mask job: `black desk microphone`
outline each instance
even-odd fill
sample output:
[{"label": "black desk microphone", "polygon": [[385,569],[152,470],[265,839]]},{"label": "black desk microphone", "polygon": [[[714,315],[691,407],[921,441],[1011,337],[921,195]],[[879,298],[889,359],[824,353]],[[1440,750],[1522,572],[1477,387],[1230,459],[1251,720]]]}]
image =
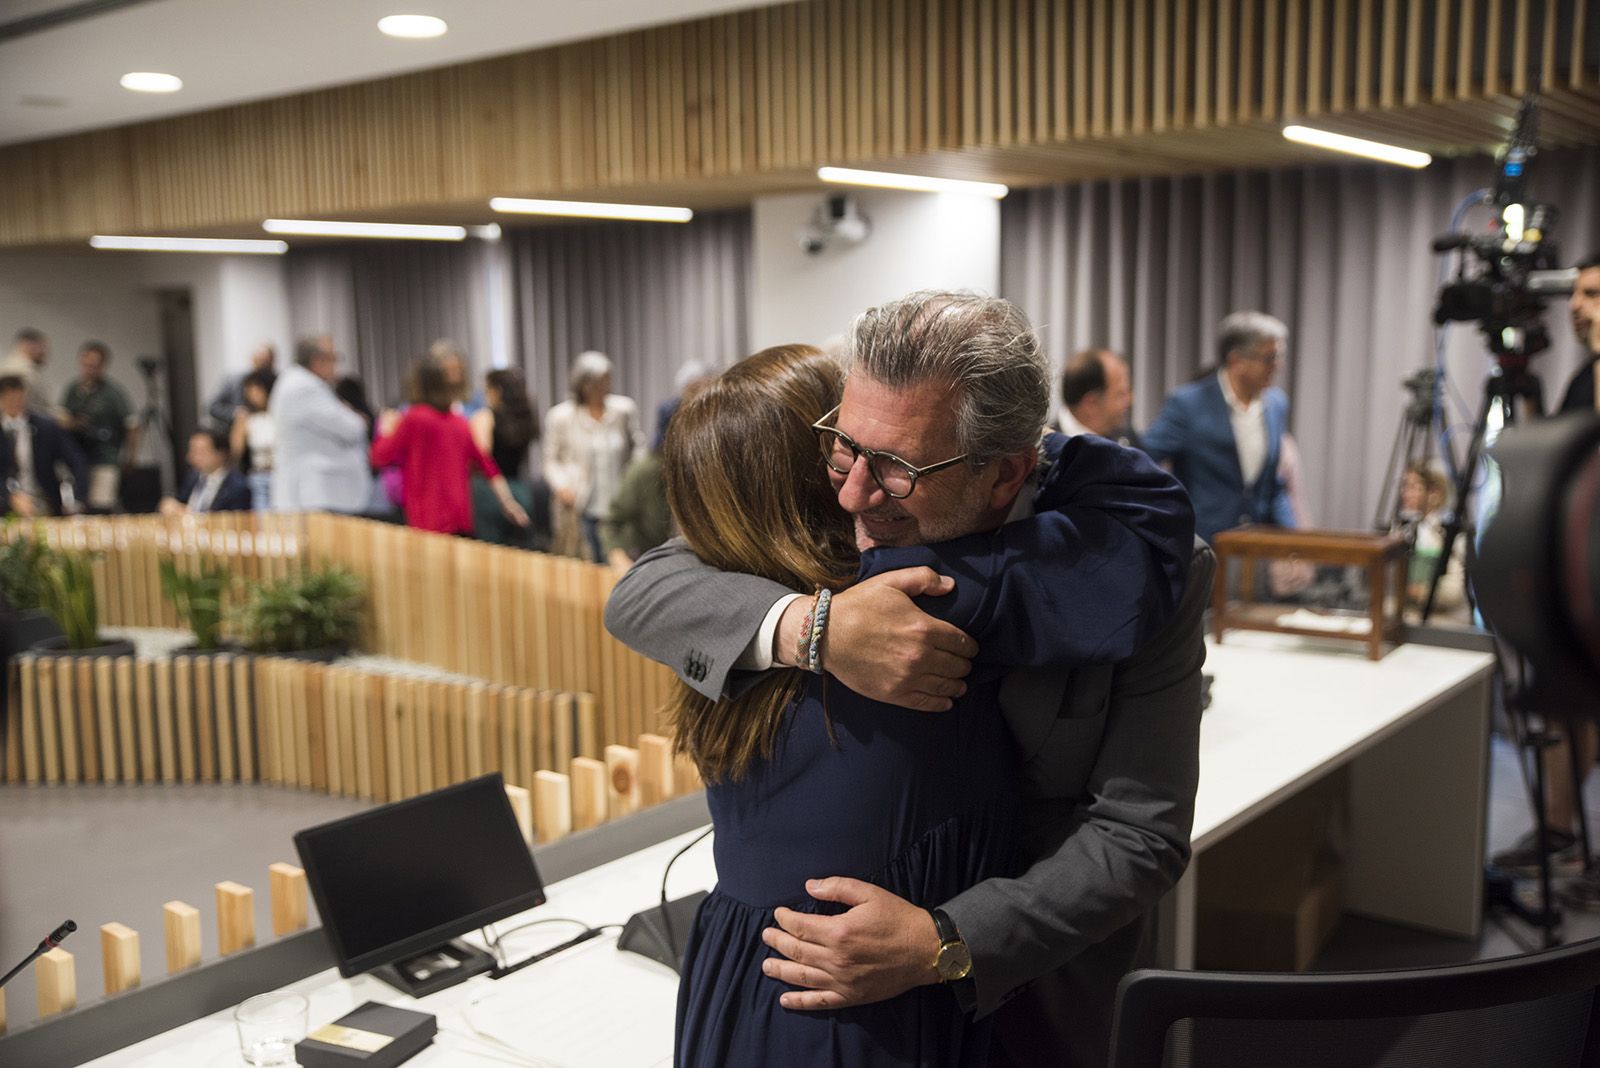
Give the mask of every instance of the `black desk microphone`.
[{"label": "black desk microphone", "polygon": [[68,919],[43,940],[27,957],[0,979],[0,987],[2,987],[38,957],[59,945],[69,935],[78,929],[76,923]]}]

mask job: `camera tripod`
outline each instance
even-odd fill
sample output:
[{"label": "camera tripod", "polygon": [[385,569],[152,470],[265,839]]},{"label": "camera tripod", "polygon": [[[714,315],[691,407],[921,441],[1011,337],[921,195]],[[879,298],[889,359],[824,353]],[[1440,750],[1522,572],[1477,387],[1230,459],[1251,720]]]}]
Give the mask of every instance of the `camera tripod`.
[{"label": "camera tripod", "polygon": [[[1394,530],[1399,526],[1402,510],[1401,480],[1407,468],[1417,463],[1428,463],[1433,457],[1433,425],[1440,379],[1439,372],[1429,367],[1403,380],[1403,386],[1410,394],[1386,469],[1390,476],[1384,481],[1372,528],[1381,532]],[[1393,505],[1388,504],[1391,490],[1394,494]]]},{"label": "camera tripod", "polygon": [[[1501,908],[1540,930],[1545,948],[1558,944],[1562,915],[1553,898],[1550,850],[1550,828],[1546,818],[1544,752],[1570,738],[1571,730],[1557,731],[1550,712],[1529,707],[1522,697],[1527,666],[1520,654],[1515,657],[1517,673],[1515,685],[1500,663],[1503,704],[1517,746],[1531,755],[1534,769],[1530,790],[1536,825],[1540,896],[1538,908],[1531,908],[1513,895],[1511,881],[1499,873],[1490,874],[1486,883],[1486,904]],[[1538,418],[1544,411],[1542,382],[1529,372],[1526,357],[1502,359],[1484,383],[1484,396],[1465,459],[1457,475],[1453,510],[1443,531],[1441,548],[1422,611],[1423,622],[1428,619],[1457,538],[1465,537],[1465,553],[1470,562],[1475,550],[1474,526],[1469,519],[1473,480],[1487,445],[1492,444],[1490,433],[1515,425],[1522,415]],[[1586,813],[1580,799],[1577,809],[1580,841],[1586,859],[1589,853],[1590,835]],[[1584,780],[1576,745],[1567,745],[1574,784]],[[1466,567],[1468,603],[1476,607],[1476,595],[1470,584],[1471,565]],[[1501,659],[1497,644],[1496,659]]]}]

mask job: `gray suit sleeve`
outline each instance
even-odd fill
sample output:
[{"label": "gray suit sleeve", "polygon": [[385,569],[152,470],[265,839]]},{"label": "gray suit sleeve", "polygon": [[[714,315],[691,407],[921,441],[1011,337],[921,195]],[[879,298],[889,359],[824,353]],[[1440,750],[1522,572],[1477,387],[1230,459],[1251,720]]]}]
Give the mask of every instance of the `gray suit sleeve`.
[{"label": "gray suit sleeve", "polygon": [[1082,792],[1066,803],[1045,848],[1017,878],[986,880],[959,895],[943,906],[973,953],[972,982],[961,999],[980,1016],[992,1012],[1023,985],[1054,970],[1147,912],[1176,882],[1187,866],[1197,782],[1202,666],[1204,662],[1203,619],[1216,561],[1199,540],[1184,597],[1174,618],[1141,649],[1113,669],[1102,742]]},{"label": "gray suit sleeve", "polygon": [[605,626],[612,635],[633,650],[672,669],[689,686],[712,701],[732,693],[730,672],[775,602],[794,591],[769,580],[745,574],[720,572],[699,560],[681,538],[675,538],[641,556],[616,584],[605,607]]}]

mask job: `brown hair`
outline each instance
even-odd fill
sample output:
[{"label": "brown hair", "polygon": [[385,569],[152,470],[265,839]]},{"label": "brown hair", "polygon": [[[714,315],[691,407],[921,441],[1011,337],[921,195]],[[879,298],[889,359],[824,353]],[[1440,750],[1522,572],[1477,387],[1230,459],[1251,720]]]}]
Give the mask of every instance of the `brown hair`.
[{"label": "brown hair", "polygon": [[457,387],[452,384],[446,375],[440,358],[431,354],[423,357],[414,364],[408,376],[408,395],[411,403],[427,405],[443,412],[449,412],[457,397]]},{"label": "brown hair", "polygon": [[[670,423],[661,455],[667,497],[677,527],[699,558],[716,569],[758,575],[794,589],[838,588],[852,579],[859,561],[850,520],[839,508],[810,425],[839,403],[843,374],[835,362],[811,346],[789,345],[766,349],[736,364],[682,404]],[[712,702],[678,681],[666,708],[679,750],[689,752],[707,781],[738,780],[758,757],[771,756],[784,712],[800,688],[800,670],[771,671],[740,697]]]},{"label": "brown hair", "polygon": [[1428,462],[1413,462],[1406,465],[1403,474],[1415,474],[1423,485],[1424,495],[1424,510],[1431,511],[1448,503],[1450,489],[1447,479],[1438,469]]}]

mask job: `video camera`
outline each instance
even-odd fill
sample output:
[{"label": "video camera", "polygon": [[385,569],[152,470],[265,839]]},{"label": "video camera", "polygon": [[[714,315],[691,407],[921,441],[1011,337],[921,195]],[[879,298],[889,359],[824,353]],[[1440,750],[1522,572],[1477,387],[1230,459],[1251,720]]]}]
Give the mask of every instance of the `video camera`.
[{"label": "video camera", "polygon": [[1497,178],[1488,200],[1498,211],[1495,228],[1489,233],[1453,232],[1434,239],[1434,252],[1463,251],[1456,278],[1441,288],[1434,316],[1436,322],[1477,321],[1489,347],[1503,366],[1525,366],[1528,359],[1549,347],[1550,339],[1541,317],[1548,298],[1572,292],[1576,271],[1557,269],[1558,253],[1550,234],[1558,213],[1552,205],[1528,200],[1527,189],[1532,164],[1537,156],[1537,97],[1531,94],[1523,100],[1512,136],[1497,154]]}]

